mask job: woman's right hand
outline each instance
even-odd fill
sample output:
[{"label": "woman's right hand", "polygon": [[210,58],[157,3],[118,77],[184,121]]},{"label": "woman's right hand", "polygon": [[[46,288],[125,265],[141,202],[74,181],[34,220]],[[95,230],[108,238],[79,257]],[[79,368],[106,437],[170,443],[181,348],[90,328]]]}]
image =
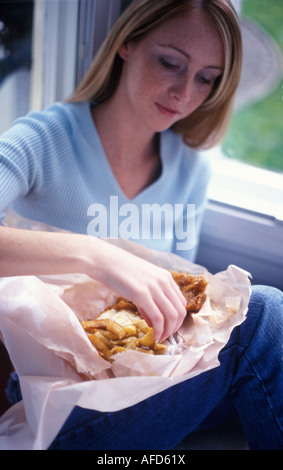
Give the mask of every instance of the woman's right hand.
[{"label": "woman's right hand", "polygon": [[163,341],[171,334],[177,331],[183,322],[186,315],[186,301],[179,288],[171,275],[168,271],[105,241],[94,239],[94,243],[96,246],[93,264],[94,269],[90,269],[89,275],[99,281],[108,286],[118,294],[132,301],[138,308],[142,317],[146,320],[148,324],[154,328],[154,333],[156,341]]}]

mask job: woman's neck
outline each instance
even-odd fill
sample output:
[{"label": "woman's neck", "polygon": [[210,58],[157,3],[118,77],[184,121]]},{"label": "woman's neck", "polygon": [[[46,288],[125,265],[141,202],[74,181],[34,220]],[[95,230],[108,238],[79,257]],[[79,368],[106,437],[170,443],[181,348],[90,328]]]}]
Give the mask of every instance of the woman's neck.
[{"label": "woman's neck", "polygon": [[158,150],[156,144],[157,138],[155,134],[136,126],[123,111],[123,107],[113,98],[107,101],[102,103],[93,109],[92,115],[106,155],[111,165],[112,163],[134,168],[143,164],[157,154]]},{"label": "woman's neck", "polygon": [[135,126],[123,111],[123,107],[119,106],[118,100],[111,99],[93,108],[92,113],[93,119],[99,135],[106,156],[110,166],[121,188],[128,198],[132,198],[158,178],[161,170],[161,166],[159,152],[159,136],[147,130]]}]

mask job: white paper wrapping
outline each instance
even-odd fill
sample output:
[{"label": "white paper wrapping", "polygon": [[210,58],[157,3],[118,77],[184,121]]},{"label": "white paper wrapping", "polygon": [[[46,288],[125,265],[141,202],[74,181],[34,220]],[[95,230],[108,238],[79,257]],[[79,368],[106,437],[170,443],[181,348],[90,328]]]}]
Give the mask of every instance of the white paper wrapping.
[{"label": "white paper wrapping", "polygon": [[245,321],[250,295],[250,274],[235,266],[229,266],[226,271],[213,275],[203,267],[189,262],[175,255],[150,250],[132,242],[121,240],[110,240],[115,244],[167,269],[186,271],[192,274],[204,274],[208,280],[207,300],[198,314],[188,316],[178,334],[169,339],[168,354],[160,356],[154,356],[131,350],[116,355],[113,364],[101,358],[88,339],[80,324],[80,320],[93,318],[114,300],[114,295],[109,289],[84,275],[0,278],[0,332],[20,379],[23,400],[9,409],[0,420],[0,449],[46,449],[53,440],[75,405],[101,411],[116,411],[135,404],[171,386],[219,365],[218,356],[219,352],[227,342],[234,327]]}]

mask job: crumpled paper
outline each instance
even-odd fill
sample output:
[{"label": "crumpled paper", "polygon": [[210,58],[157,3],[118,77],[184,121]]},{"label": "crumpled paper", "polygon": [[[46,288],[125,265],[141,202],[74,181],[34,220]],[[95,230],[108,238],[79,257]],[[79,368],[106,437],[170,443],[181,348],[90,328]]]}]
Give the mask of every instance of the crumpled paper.
[{"label": "crumpled paper", "polygon": [[[0,449],[47,449],[75,405],[101,411],[116,411],[135,404],[178,383],[219,365],[218,354],[228,341],[233,328],[245,320],[251,291],[249,273],[231,264],[225,271],[212,275],[203,267],[189,262],[173,254],[153,251],[133,242],[122,240],[108,240],[113,243],[164,268],[205,275],[208,280],[207,300],[198,314],[188,316],[177,334],[169,338],[167,355],[153,356],[130,350],[116,355],[112,364],[100,357],[88,339],[80,324],[80,320],[93,318],[114,300],[115,295],[106,287],[82,274],[38,277],[28,276],[0,279],[0,332],[20,380],[23,400],[9,409],[0,420]],[[10,214],[7,223],[19,227],[34,229],[34,223]],[[41,223],[40,229],[50,229]]]}]

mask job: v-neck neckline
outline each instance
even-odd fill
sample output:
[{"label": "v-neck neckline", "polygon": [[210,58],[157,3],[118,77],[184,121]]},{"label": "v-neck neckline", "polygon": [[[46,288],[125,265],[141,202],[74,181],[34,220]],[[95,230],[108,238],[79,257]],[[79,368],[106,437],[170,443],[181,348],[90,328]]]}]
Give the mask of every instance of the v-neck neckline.
[{"label": "v-neck neckline", "polygon": [[161,170],[159,176],[151,183],[144,188],[137,194],[133,197],[129,198],[122,189],[114,173],[106,155],[99,134],[92,116],[91,109],[92,104],[89,104],[88,108],[88,112],[91,135],[93,135],[93,144],[98,145],[99,149],[99,153],[101,157],[101,162],[105,169],[105,173],[109,179],[110,184],[116,190],[115,194],[121,197],[125,201],[129,203],[133,203],[138,202],[139,199],[143,199],[147,193],[156,192],[159,185],[162,185],[162,181],[165,177],[166,167],[166,159],[167,155],[166,150],[166,146],[164,142],[166,133],[159,133],[160,139],[159,146],[160,152]]}]

